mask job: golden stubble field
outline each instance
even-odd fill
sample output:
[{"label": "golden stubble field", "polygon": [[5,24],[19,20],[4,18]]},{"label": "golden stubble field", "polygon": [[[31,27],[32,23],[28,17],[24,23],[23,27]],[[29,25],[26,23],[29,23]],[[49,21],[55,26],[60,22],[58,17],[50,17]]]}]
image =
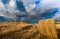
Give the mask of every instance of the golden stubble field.
[{"label": "golden stubble field", "polygon": [[42,20],[37,23],[32,23],[18,22],[0,22],[0,39],[58,39],[57,33],[59,33],[55,30],[58,29],[56,30],[60,29],[60,24],[58,23],[55,24],[53,19],[49,19],[45,20]]}]

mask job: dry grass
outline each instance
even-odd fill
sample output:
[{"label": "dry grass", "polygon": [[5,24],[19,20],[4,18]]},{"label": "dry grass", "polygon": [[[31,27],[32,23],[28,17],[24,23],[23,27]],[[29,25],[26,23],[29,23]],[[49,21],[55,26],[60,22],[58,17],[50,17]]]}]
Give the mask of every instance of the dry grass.
[{"label": "dry grass", "polygon": [[1,23],[0,21],[0,39],[57,39],[57,35],[55,27],[56,26],[58,25],[54,24],[54,20],[53,19],[49,19],[47,20],[42,20],[37,23],[33,24],[34,23],[30,24],[22,22],[3,22]]},{"label": "dry grass", "polygon": [[[2,26],[0,26],[0,39],[39,39],[40,38],[40,35],[37,29],[36,29],[36,27],[31,24],[26,24],[26,23],[19,23],[16,25],[16,23],[13,23],[12,25],[11,23],[9,24],[8,22],[5,26],[2,25]],[[11,26],[10,25],[11,24]],[[8,25],[9,24],[9,25]]]}]

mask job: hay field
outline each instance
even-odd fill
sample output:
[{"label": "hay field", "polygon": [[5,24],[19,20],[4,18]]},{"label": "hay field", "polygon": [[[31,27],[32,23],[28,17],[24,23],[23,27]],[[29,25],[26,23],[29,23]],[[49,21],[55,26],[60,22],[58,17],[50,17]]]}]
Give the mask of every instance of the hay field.
[{"label": "hay field", "polygon": [[[54,22],[53,19],[48,19],[48,20],[42,20],[37,23],[25,23],[25,22],[0,22],[0,39],[58,39],[59,36],[57,37],[57,35],[59,35],[59,33],[60,33],[58,29],[59,29],[60,24],[54,24]],[[58,26],[59,25],[59,26]],[[58,26],[58,27],[57,26]],[[56,27],[56,28],[55,27]],[[57,30],[57,31],[56,31]]]}]

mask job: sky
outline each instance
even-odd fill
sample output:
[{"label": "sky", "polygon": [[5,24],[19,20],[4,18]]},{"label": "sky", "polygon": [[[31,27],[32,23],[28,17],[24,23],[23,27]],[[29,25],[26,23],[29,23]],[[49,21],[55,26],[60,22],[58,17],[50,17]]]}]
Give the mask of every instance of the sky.
[{"label": "sky", "polygon": [[54,18],[55,21],[60,21],[60,0],[0,0],[0,22],[9,21],[19,21],[32,22],[38,22],[40,20],[45,19]]}]

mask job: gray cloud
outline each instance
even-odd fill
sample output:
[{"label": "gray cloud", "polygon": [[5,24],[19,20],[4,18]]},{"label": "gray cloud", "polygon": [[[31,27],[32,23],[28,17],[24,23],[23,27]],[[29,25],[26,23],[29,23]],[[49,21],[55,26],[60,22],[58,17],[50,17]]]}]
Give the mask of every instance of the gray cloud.
[{"label": "gray cloud", "polygon": [[16,1],[17,0],[10,0],[9,3],[5,4],[1,2],[3,1],[0,0],[0,5],[1,3],[0,10],[0,16],[2,16],[6,18],[6,20],[7,18],[9,22],[11,20],[9,19],[16,20],[17,20],[17,18],[16,14],[20,15],[24,15],[24,12],[17,10]]},{"label": "gray cloud", "polygon": [[[37,6],[35,2],[36,0],[17,0],[17,1],[22,1],[23,2],[23,4],[25,7],[26,12],[23,12],[17,9],[16,0],[10,0],[9,3],[4,4],[4,3],[0,0],[0,3],[1,5],[0,5],[0,16],[2,16],[9,20],[8,21],[10,21],[12,19],[12,20],[21,20],[21,21],[27,21],[28,20],[38,19],[39,20],[39,19],[44,19],[45,17],[43,17],[41,16],[42,14],[48,13],[48,11],[52,14],[52,13],[54,10],[53,9],[55,8],[60,8],[60,1],[59,0],[48,0],[48,3],[47,0],[41,0],[40,3]],[[56,14],[53,16],[54,19],[60,20],[60,15],[57,15],[60,14],[59,10],[58,12],[56,12]],[[19,16],[21,18],[17,19],[18,17]],[[26,17],[24,17],[26,15]],[[19,15],[17,16],[17,15]],[[60,10],[60,9],[59,9]],[[49,10],[50,10],[50,11]],[[52,11],[53,10],[53,11]],[[21,17],[20,16],[21,16]]]}]

